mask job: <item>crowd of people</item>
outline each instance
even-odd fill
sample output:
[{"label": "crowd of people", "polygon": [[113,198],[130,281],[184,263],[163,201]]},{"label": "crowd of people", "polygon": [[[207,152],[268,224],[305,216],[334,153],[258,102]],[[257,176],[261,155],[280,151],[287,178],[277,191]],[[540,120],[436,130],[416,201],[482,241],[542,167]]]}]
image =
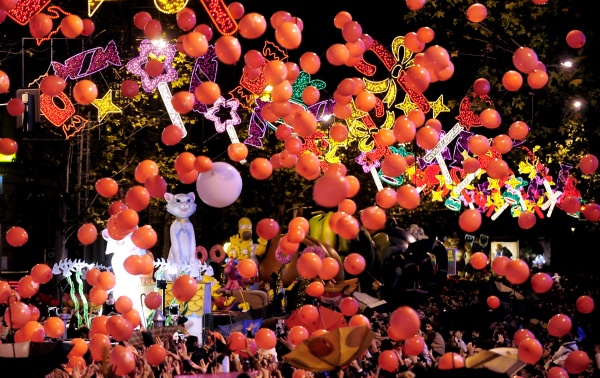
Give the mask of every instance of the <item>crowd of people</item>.
[{"label": "crowd of people", "polygon": [[[259,349],[256,354],[249,350],[232,352],[228,346],[228,340],[218,329],[205,331],[201,340],[190,334],[172,337],[154,337],[142,327],[143,345],[135,347],[127,342],[119,342],[134,351],[136,367],[129,377],[174,377],[180,375],[228,372],[237,372],[239,377],[356,377],[434,377],[442,373],[438,366],[441,356],[450,351],[467,358],[485,350],[501,347],[516,347],[514,336],[519,329],[529,329],[543,346],[543,356],[537,363],[525,365],[517,374],[522,377],[548,377],[549,370],[555,366],[562,366],[568,354],[576,350],[584,350],[590,358],[589,368],[578,376],[585,377],[600,377],[600,339],[596,311],[586,314],[578,312],[575,303],[582,294],[598,299],[600,285],[597,278],[570,273],[561,277],[548,292],[541,294],[535,292],[528,283],[516,286],[513,292],[497,291],[496,281],[509,285],[503,278],[491,274],[476,278],[450,277],[441,292],[435,295],[422,295],[420,304],[412,304],[421,319],[421,334],[425,342],[423,352],[417,355],[407,354],[403,340],[394,341],[387,333],[391,313],[367,307],[360,312],[368,318],[375,337],[367,350],[350,364],[328,372],[312,373],[294,368],[283,357],[295,347],[288,339],[284,321],[276,329],[278,338],[277,345],[272,351]],[[98,377],[115,376],[114,367],[107,362],[93,362],[88,351],[84,357],[87,364],[84,369],[73,369],[64,364],[56,367],[47,377]],[[546,327],[550,318],[557,313],[568,315],[572,322],[571,332],[561,337],[555,337],[549,334]],[[145,354],[149,347],[158,342],[168,351],[164,363],[153,366],[148,363]],[[381,368],[378,358],[381,353],[389,350],[397,354],[399,365],[396,371],[391,372]],[[485,303],[489,294],[501,297],[501,307],[492,309]],[[3,324],[0,335],[4,342],[10,341],[11,332]],[[87,337],[75,329],[68,329],[69,336]],[[463,376],[472,369],[461,369]],[[483,376],[483,370],[477,370],[479,376]],[[253,337],[249,328],[247,337]]]}]

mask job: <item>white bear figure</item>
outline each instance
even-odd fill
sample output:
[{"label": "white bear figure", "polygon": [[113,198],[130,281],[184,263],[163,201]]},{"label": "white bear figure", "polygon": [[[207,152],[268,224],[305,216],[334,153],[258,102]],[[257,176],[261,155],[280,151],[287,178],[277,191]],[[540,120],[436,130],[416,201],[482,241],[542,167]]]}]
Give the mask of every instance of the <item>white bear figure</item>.
[{"label": "white bear figure", "polygon": [[145,255],[147,251],[138,247],[131,241],[131,233],[121,240],[115,240],[110,237],[107,229],[103,229],[102,234],[103,238],[107,241],[106,254],[113,254],[111,261],[112,270],[116,278],[116,283],[112,290],[115,300],[124,295],[129,297],[133,303],[133,308],[137,310],[142,320],[146,315],[142,310],[141,294],[144,293],[141,283],[140,275],[132,275],[125,270],[124,265],[126,258],[132,255]]},{"label": "white bear figure", "polygon": [[186,194],[177,194],[165,193],[164,197],[167,202],[166,208],[169,213],[176,217],[170,227],[170,241],[171,243],[168,256],[168,262],[176,265],[182,267],[191,263],[196,259],[196,241],[194,228],[188,218],[196,211],[195,196],[193,192]]}]

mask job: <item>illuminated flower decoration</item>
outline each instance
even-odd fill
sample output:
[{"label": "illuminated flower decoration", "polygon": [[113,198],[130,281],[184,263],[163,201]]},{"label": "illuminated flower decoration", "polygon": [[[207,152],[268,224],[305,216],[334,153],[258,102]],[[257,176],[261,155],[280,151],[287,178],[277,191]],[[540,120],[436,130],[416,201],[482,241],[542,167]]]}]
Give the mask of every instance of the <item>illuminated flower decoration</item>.
[{"label": "illuminated flower decoration", "polygon": [[[211,108],[208,109],[204,115],[206,119],[213,121],[217,132],[220,133],[224,132],[227,128],[240,124],[241,120],[237,112],[239,106],[239,102],[237,99],[233,99],[225,100],[225,98],[221,96],[214,104]],[[223,122],[217,113],[222,107],[229,108],[230,118]]]},{"label": "illuminated flower decoration", "polygon": [[[147,93],[153,92],[158,86],[159,82],[172,82],[178,78],[178,74],[173,65],[173,61],[177,50],[175,45],[169,44],[162,46],[155,45],[151,40],[145,39],[140,43],[140,55],[134,58],[127,63],[126,67],[128,71],[135,75],[140,76],[143,90]],[[161,63],[164,69],[164,73],[155,77],[150,77],[146,72],[143,67],[149,60],[151,54],[157,57],[164,56],[164,61]]]}]

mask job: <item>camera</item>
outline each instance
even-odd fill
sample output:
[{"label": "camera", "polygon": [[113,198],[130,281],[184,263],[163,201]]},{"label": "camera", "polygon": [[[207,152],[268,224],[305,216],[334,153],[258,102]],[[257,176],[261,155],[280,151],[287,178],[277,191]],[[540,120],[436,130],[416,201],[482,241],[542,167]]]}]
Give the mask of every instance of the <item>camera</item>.
[{"label": "camera", "polygon": [[179,305],[177,304],[172,304],[171,306],[170,304],[169,311],[170,315],[179,315],[179,310],[180,312]]},{"label": "camera", "polygon": [[157,288],[160,289],[166,289],[167,287],[167,281],[165,280],[157,280]]}]

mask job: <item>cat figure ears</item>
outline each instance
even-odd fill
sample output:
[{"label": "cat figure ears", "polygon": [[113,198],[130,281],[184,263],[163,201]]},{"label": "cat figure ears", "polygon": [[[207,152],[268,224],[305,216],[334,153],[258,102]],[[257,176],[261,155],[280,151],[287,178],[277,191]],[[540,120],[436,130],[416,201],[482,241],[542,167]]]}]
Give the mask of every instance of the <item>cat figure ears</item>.
[{"label": "cat figure ears", "polygon": [[[180,196],[185,194],[174,194],[166,192],[163,197],[168,202],[172,200],[175,197]],[[190,199],[191,199],[191,202],[195,202],[195,196],[194,192],[190,192],[185,195]]]}]

